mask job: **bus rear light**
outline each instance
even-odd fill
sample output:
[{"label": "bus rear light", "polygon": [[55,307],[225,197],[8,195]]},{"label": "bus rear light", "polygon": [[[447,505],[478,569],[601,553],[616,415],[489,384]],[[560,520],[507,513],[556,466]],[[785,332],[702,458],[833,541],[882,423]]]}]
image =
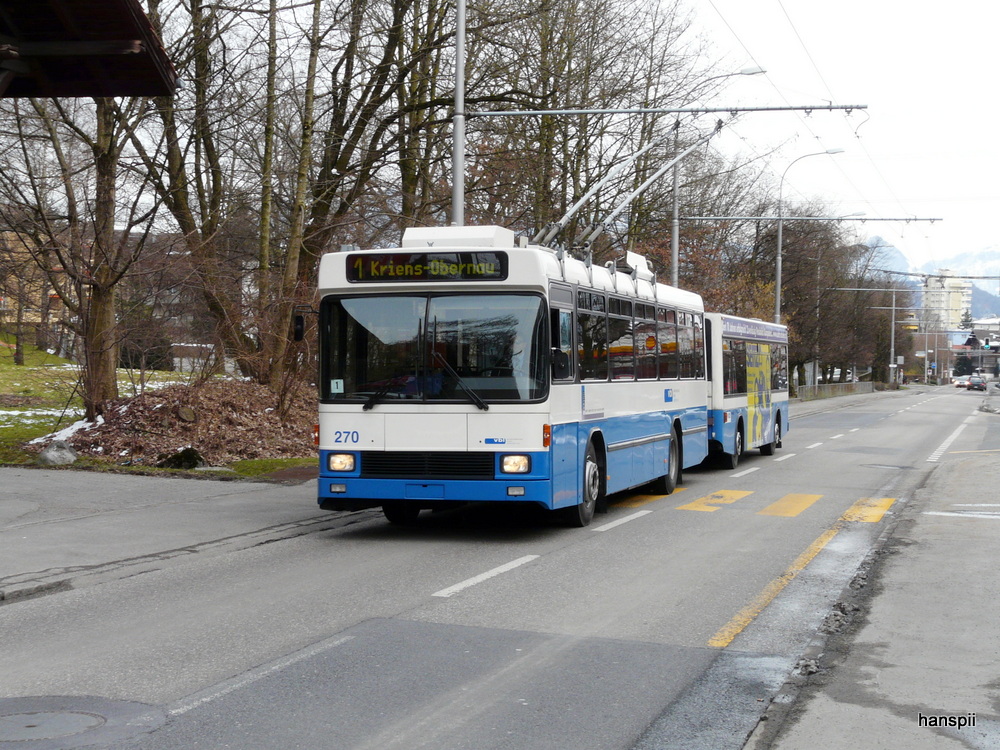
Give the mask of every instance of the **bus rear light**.
[{"label": "bus rear light", "polygon": [[314,424],[313,431],[313,435],[314,444],[317,448],[320,443],[320,428],[319,424]]},{"label": "bus rear light", "polygon": [[542,443],[543,447],[547,448],[551,446],[551,425],[544,423],[542,431]]}]

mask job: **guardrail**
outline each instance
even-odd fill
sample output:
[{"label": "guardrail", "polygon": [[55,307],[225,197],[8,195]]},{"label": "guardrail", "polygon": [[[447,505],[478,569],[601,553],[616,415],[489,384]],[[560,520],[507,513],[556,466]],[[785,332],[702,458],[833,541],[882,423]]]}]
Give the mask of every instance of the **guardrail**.
[{"label": "guardrail", "polygon": [[870,382],[854,382],[813,385],[802,385],[797,387],[796,394],[799,399],[806,401],[839,396],[858,394],[865,394],[874,392],[874,383]]}]

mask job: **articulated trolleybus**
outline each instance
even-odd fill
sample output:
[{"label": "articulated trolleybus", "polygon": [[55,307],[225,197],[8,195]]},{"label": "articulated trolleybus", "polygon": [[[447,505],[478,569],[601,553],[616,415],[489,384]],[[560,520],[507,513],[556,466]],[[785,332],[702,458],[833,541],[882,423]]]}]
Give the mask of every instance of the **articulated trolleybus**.
[{"label": "articulated trolleybus", "polygon": [[763,455],[773,455],[788,429],[788,358],[787,327],[781,325],[716,313],[706,313],[706,322],[709,380],[708,402],[709,414],[709,448],[713,458],[724,468],[735,469],[743,452],[758,447]]},{"label": "articulated trolleybus", "polygon": [[569,525],[586,526],[606,494],[649,483],[661,494],[673,491],[683,470],[707,458],[709,434],[703,305],[700,296],[657,283],[644,257],[628,252],[624,267],[600,267],[525,241],[502,227],[455,227],[406,229],[400,248],[338,252],[324,255],[320,267],[320,455],[319,504],[326,510],[353,510],[380,506],[391,523],[412,523],[421,510],[469,502],[528,502],[559,513]]}]

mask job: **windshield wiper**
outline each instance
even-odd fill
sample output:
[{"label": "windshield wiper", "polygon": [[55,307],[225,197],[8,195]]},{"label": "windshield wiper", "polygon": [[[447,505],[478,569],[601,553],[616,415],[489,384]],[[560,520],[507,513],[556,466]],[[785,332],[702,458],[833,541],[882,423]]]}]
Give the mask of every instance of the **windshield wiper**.
[{"label": "windshield wiper", "polygon": [[459,386],[470,398],[477,407],[484,411],[488,411],[489,407],[481,397],[471,388],[466,384],[461,376],[453,369],[444,356],[435,350],[432,350],[432,357],[441,364],[446,371],[454,378]]},{"label": "windshield wiper", "polygon": [[386,384],[371,395],[366,401],[363,406],[363,411],[370,410],[386,396],[391,388],[392,384],[391,378]]}]

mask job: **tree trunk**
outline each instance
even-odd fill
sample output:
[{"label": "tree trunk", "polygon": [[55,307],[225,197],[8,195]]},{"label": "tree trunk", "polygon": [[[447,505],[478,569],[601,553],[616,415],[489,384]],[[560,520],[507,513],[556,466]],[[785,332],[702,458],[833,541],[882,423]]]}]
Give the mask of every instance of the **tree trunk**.
[{"label": "tree trunk", "polygon": [[93,144],[96,173],[96,190],[94,208],[94,236],[92,252],[92,283],[89,287],[90,298],[84,321],[85,355],[84,395],[85,419],[92,420],[101,413],[103,403],[118,396],[117,380],[116,376],[118,348],[115,300],[115,287],[120,275],[114,269],[115,247],[114,225],[118,150],[114,136],[116,117],[112,99],[96,98],[97,136]]}]

